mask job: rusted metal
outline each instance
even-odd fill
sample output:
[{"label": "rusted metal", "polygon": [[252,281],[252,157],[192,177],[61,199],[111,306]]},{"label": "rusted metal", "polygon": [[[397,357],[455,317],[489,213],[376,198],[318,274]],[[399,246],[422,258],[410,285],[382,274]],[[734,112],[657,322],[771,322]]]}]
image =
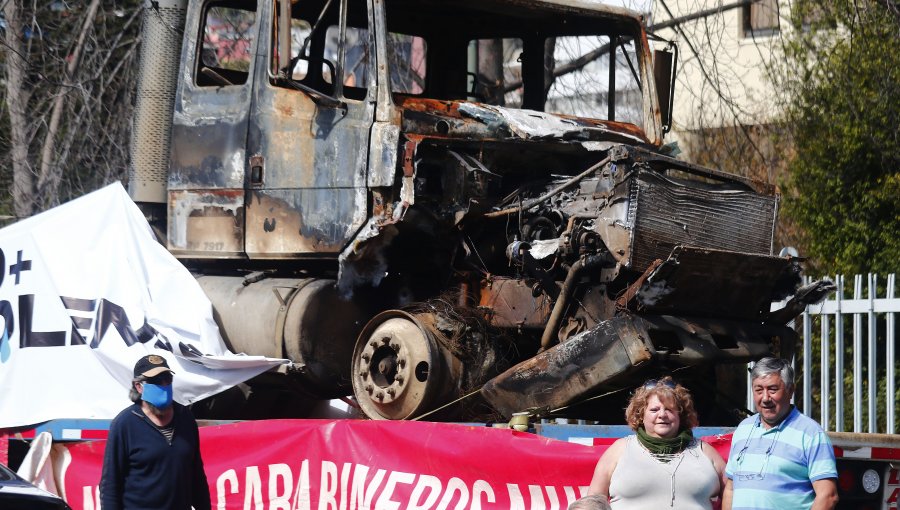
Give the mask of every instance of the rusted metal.
[{"label": "rusted metal", "polygon": [[268,258],[292,256],[314,253],[336,253],[342,250],[347,240],[353,234],[354,190],[343,189],[325,193],[315,190],[298,190],[290,193],[276,190],[254,192],[250,194],[246,209],[246,232],[245,251],[250,258],[264,257]]},{"label": "rusted metal", "polygon": [[754,254],[770,255],[772,250],[772,236],[777,208],[777,196],[762,195],[749,190],[740,190],[726,184],[718,186],[703,186],[651,171],[640,170],[628,179],[628,194],[629,208],[623,222],[632,229],[631,259],[627,262],[634,268],[641,271],[656,259],[666,257],[675,246],[683,245],[722,250],[730,250]]},{"label": "rusted metal", "polygon": [[483,216],[489,218],[502,216],[526,210],[550,199],[566,189],[576,184],[589,175],[593,174],[609,162],[610,158],[608,157],[592,165],[586,170],[563,183],[537,198],[530,201],[518,207],[510,208],[495,212],[487,213]]},{"label": "rusted metal", "polygon": [[725,182],[738,182],[760,194],[769,195],[776,195],[776,185],[732,174],[714,169],[679,160],[638,147],[629,147],[628,151],[630,155],[636,162],[649,163],[654,166],[680,170],[700,176],[713,178]]},{"label": "rusted metal", "polygon": [[797,340],[797,334],[793,330],[782,325],[730,319],[641,314],[649,336],[649,340],[657,360],[670,366],[699,366],[713,363],[744,363],[767,356],[785,354],[784,347],[793,345]]},{"label": "rusted metal", "polygon": [[485,315],[488,321],[492,326],[500,328],[513,328],[536,329],[543,328],[549,318],[551,300],[547,295],[540,293],[535,297],[534,284],[530,285],[524,280],[505,277],[488,277],[483,280],[480,291],[479,308]]},{"label": "rusted metal", "polygon": [[626,309],[639,309],[646,312],[754,320],[759,320],[768,314],[776,282],[791,262],[786,258],[686,247],[676,247],[670,256],[649,274],[626,304]]},{"label": "rusted metal", "polygon": [[457,101],[445,101],[417,98],[404,98],[399,105],[403,112],[403,130],[435,138],[472,138],[500,140],[505,139],[538,139],[547,140],[555,138],[560,141],[576,139],[581,141],[600,140],[613,136],[625,137],[636,143],[649,143],[643,131],[632,124],[613,121],[581,118],[569,115],[528,112],[508,108]]},{"label": "rusted metal", "polygon": [[796,343],[797,333],[785,326],[717,319],[685,319],[669,316],[625,314],[602,322],[594,327],[519,364],[485,383],[481,393],[488,402],[506,416],[526,411],[544,415],[588,398],[602,388],[626,388],[634,384],[639,374],[659,362],[670,366],[694,366],[711,363],[740,363],[778,353],[780,345]]},{"label": "rusted metal", "polygon": [[495,408],[508,417],[517,412],[539,409],[546,412],[566,405],[591,394],[602,384],[615,384],[616,380],[633,373],[652,360],[653,349],[649,344],[649,335],[641,319],[625,316],[608,320],[515,366],[487,382],[481,390],[482,396]]},{"label": "rusted metal", "polygon": [[211,258],[228,257],[243,251],[243,235],[244,221],[243,192],[238,190],[211,190],[206,192],[169,191],[169,201],[168,248],[175,253],[190,253],[195,256],[204,255]]},{"label": "rusted metal", "polygon": [[556,300],[554,304],[553,310],[547,322],[541,338],[540,349],[539,353],[549,348],[556,340],[557,330],[575,286],[583,271],[589,270],[602,264],[607,260],[601,255],[592,255],[580,258],[574,263],[570,267]]},{"label": "rusted metal", "polygon": [[415,174],[415,152],[419,142],[415,140],[409,140],[404,144],[403,157],[403,161],[402,165],[404,177],[413,177]]},{"label": "rusted metal", "polygon": [[[643,286],[647,280],[663,262],[662,260],[658,259],[651,263],[641,276],[625,290],[625,292],[616,299],[616,306],[618,311],[627,311],[638,292]],[[640,311],[640,307],[638,309],[633,311]]]}]

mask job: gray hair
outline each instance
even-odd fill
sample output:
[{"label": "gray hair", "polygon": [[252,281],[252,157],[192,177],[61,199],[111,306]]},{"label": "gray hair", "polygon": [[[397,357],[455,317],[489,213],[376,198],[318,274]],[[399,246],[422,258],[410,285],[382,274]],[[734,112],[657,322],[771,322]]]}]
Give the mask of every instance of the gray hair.
[{"label": "gray hair", "polygon": [[790,388],[794,388],[794,371],[789,361],[778,358],[767,357],[757,361],[751,371],[751,380],[753,380],[777,373],[780,376],[786,387]]},{"label": "gray hair", "polygon": [[138,403],[142,397],[135,387],[135,383],[139,382],[143,382],[147,380],[147,378],[141,375],[134,378],[132,381],[129,391],[129,398],[132,403]]},{"label": "gray hair", "polygon": [[602,495],[590,495],[581,498],[572,503],[568,508],[568,510],[611,510],[607,497]]}]

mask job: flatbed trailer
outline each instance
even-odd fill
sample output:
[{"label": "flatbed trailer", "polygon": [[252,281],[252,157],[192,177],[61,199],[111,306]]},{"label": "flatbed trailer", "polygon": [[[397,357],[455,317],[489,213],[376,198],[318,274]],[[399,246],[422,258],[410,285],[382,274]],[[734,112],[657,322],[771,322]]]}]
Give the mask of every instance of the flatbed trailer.
[{"label": "flatbed trailer", "polygon": [[[839,476],[838,483],[840,498],[838,509],[883,510],[897,510],[900,497],[900,435],[840,432],[827,432],[834,446]],[[52,420],[28,428],[3,431],[0,435],[0,460],[15,467],[20,462],[29,442],[44,432],[50,433],[54,441],[72,445],[90,441],[105,440],[111,420],[82,420]],[[544,420],[537,423],[523,423],[512,426],[539,437],[594,447],[605,447],[633,432],[625,425],[599,425],[587,423],[566,423]],[[708,441],[727,459],[733,427],[704,426],[695,428],[694,435]],[[479,422],[459,424],[477,428],[511,428],[509,423],[494,424]],[[227,420],[197,420],[201,427],[218,426],[243,422]],[[337,420],[349,423],[374,423],[368,420]],[[305,424],[317,420],[297,420]],[[268,420],[261,420],[256,423],[264,424]],[[8,446],[9,457],[5,458]]]}]

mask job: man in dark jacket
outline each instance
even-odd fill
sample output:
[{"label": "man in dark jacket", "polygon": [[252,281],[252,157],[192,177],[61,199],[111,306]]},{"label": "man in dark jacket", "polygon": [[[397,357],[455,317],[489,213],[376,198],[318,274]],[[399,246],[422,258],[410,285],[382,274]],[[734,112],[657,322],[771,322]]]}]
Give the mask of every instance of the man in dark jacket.
[{"label": "man in dark jacket", "polygon": [[101,507],[105,510],[151,509],[170,510],[209,510],[211,506],[209,490],[200,452],[198,428],[190,410],[172,401],[173,374],[163,356],[152,354],[143,357],[136,363],[130,396],[133,405],[123,410],[111,423],[105,453],[100,486]]}]

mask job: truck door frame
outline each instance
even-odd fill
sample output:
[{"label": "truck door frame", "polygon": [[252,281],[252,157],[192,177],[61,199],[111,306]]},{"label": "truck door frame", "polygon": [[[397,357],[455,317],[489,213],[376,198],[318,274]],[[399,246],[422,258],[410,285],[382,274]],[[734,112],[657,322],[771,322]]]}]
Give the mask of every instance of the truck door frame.
[{"label": "truck door frame", "polygon": [[231,258],[242,256],[244,232],[244,180],[247,132],[256,57],[260,42],[260,19],[259,2],[255,2],[253,24],[245,34],[253,38],[248,49],[249,67],[243,83],[214,82],[200,71],[207,68],[204,41],[209,12],[212,8],[225,6],[247,11],[254,2],[225,2],[213,0],[204,2],[189,10],[186,16],[184,43],[181,54],[182,67],[180,71],[174,104],[171,151],[167,181],[168,211],[168,249],[177,256],[196,258]]},{"label": "truck door frame", "polygon": [[[249,258],[264,259],[334,256],[342,250],[368,218],[368,199],[366,179],[370,130],[374,122],[377,84],[373,57],[366,60],[365,98],[357,99],[348,97],[343,83],[334,83],[334,94],[342,105],[327,103],[298,88],[277,83],[270,74],[278,37],[275,27],[278,0],[262,0],[265,33],[260,34],[260,57],[256,61],[256,76],[252,99],[247,142],[246,214],[244,251]],[[350,0],[337,0],[338,4],[338,25],[341,35],[347,34]],[[373,56],[374,36],[371,17],[370,0],[366,0],[366,51]],[[338,55],[340,59],[346,52],[346,38],[339,38]],[[331,81],[336,82],[344,76],[343,69],[338,69]],[[334,66],[343,68],[344,62],[339,61]],[[352,0],[355,8],[361,4],[358,0]],[[308,73],[319,72],[310,66]]]}]

